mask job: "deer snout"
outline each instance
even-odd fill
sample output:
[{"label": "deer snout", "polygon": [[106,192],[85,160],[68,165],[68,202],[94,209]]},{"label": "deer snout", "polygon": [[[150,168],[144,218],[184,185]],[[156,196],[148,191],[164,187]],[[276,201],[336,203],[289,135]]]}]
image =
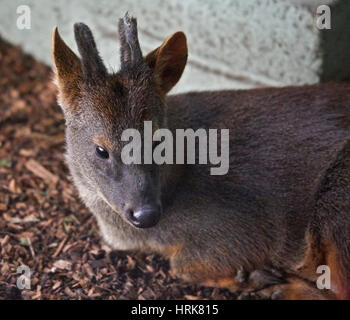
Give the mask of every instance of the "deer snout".
[{"label": "deer snout", "polygon": [[155,226],[159,221],[162,213],[162,209],[160,205],[147,205],[137,208],[128,208],[126,211],[126,217],[130,223],[134,226],[138,228],[149,228]]}]

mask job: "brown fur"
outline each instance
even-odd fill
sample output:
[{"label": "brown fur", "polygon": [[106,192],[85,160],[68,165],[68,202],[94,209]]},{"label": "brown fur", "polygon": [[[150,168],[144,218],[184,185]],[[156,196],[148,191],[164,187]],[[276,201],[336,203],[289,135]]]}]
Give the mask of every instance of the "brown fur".
[{"label": "brown fur", "polygon": [[76,56],[64,42],[61,38],[58,31],[56,26],[53,31],[52,42],[52,46],[53,48],[52,53],[56,75],[57,83],[60,88],[59,98],[63,104],[74,108],[77,106],[76,102],[80,96],[80,89],[79,84],[82,80],[82,75],[80,67],[80,61]]},{"label": "brown fur", "polygon": [[[182,32],[176,33],[143,59],[137,37],[136,20],[126,17],[120,21],[122,71],[108,75],[99,56],[90,31],[84,24],[75,26],[77,42],[82,58],[78,65],[77,58],[54,31],[53,54],[62,106],[67,120],[67,161],[75,183],[83,200],[97,218],[103,238],[114,248],[158,251],[169,258],[174,272],[186,280],[237,290],[260,291],[268,295],[282,290],[282,297],[288,299],[350,298],[350,204],[350,84],[333,83],[299,87],[271,88],[235,91],[195,92],[172,96],[165,96],[181,77],[187,58],[186,38]],[[173,131],[178,128],[230,128],[230,170],[225,176],[211,176],[207,165],[124,165],[120,163],[121,132],[129,127],[142,130],[143,120],[151,119],[155,128],[166,127]],[[148,229],[136,229],[125,217],[130,207],[135,208],[145,203],[162,207],[162,215],[157,225]],[[316,267],[325,263],[331,268],[332,282],[331,292],[316,289]],[[110,154],[109,160],[96,159],[94,142],[104,146]]]},{"label": "brown fur", "polygon": [[174,85],[178,82],[184,70],[187,60],[187,49],[186,38],[183,32],[177,32],[167,38],[162,45],[151,52],[144,58],[148,65],[158,71],[154,75],[155,81],[161,92],[165,93],[170,91]]},{"label": "brown fur", "polygon": [[265,289],[260,290],[259,292],[262,296],[274,298],[274,294],[279,300],[333,300],[337,298],[333,293],[328,290],[318,290],[313,284],[298,278],[290,278],[286,284],[283,284],[269,287]]}]

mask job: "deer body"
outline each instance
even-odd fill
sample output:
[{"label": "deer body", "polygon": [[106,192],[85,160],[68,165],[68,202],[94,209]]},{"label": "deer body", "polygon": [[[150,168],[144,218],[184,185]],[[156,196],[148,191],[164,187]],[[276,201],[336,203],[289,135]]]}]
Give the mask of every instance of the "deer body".
[{"label": "deer body", "polygon": [[[105,241],[115,249],[155,251],[168,257],[175,272],[187,280],[237,290],[281,290],[286,298],[320,298],[329,297],[315,288],[316,267],[321,264],[328,264],[333,271],[331,297],[349,298],[350,260],[348,242],[350,238],[350,177],[350,86],[346,84],[323,84],[314,86],[192,93],[165,97],[167,93],[180,77],[186,61],[187,53],[184,37],[178,33],[171,37],[161,46],[142,59],[137,39],[136,21],[125,18],[120,24],[122,44],[122,68],[120,73],[112,75],[107,74],[97,53],[92,36],[86,26],[76,26],[76,37],[82,58],[82,63],[54,32],[54,59],[60,92],[60,101],[67,119],[67,162],[80,195],[95,216]],[[157,127],[167,127],[173,132],[179,128],[230,129],[230,155],[229,172],[223,176],[210,175],[208,165],[164,165],[156,167],[143,165],[126,167],[117,162],[120,149],[117,143],[121,130],[130,127],[141,128],[141,121],[151,119]],[[105,162],[88,159],[93,156],[92,141],[103,146]],[[131,111],[141,105],[135,114],[123,108],[126,104]],[[123,48],[123,41],[129,44],[130,52]],[[146,104],[151,104],[155,109],[147,110]],[[90,51],[93,58],[86,57]],[[93,75],[96,79],[89,84]]]}]

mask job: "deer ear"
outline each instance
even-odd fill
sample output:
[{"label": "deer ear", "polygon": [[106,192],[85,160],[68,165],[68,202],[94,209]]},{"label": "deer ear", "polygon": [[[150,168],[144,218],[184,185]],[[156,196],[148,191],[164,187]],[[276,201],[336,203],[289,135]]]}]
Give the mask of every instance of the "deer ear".
[{"label": "deer ear", "polygon": [[188,51],[187,48],[186,37],[184,33],[179,31],[168,37],[161,46],[157,48],[148,54],[145,59],[147,63],[153,71],[156,82],[164,94],[170,91],[172,88],[179,80],[184,70],[187,60]]},{"label": "deer ear", "polygon": [[61,106],[65,109],[74,108],[76,105],[77,98],[79,97],[80,91],[80,87],[83,80],[82,72],[81,63],[79,59],[74,53],[65,43],[61,38],[58,31],[56,26],[53,31],[52,38],[52,55],[56,78],[56,80],[59,92],[59,98]]}]

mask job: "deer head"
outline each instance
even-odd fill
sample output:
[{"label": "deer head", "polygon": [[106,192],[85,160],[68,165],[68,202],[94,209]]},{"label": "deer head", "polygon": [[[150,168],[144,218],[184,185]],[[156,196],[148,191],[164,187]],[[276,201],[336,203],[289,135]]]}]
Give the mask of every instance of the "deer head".
[{"label": "deer head", "polygon": [[143,228],[154,226],[159,220],[162,214],[160,179],[160,168],[156,164],[126,165],[121,160],[121,151],[125,143],[121,139],[122,132],[128,128],[138,129],[142,134],[144,121],[152,121],[153,130],[166,126],[167,109],[165,96],[180,79],[187,60],[187,48],[185,35],[181,32],[177,32],[166,39],[164,43],[144,57],[139,44],[136,19],[130,17],[126,14],[119,22],[119,33],[121,44],[121,70],[116,73],[109,73],[100,56],[90,29],[83,23],[74,24],[74,32],[80,58],[66,45],[55,28],[53,32],[53,59],[58,90],[58,100],[66,118],[67,161],[76,185],[82,185],[93,192],[127,222],[136,227]]}]

